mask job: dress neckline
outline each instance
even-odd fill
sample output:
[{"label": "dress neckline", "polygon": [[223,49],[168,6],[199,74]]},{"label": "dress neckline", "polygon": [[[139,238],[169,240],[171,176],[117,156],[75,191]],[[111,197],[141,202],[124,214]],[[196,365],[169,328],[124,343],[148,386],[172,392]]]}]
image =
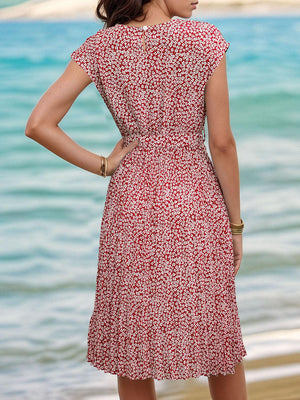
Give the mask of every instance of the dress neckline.
[{"label": "dress neckline", "polygon": [[126,28],[127,29],[140,30],[144,30],[158,27],[167,25],[179,20],[178,18],[173,18],[168,21],[157,24],[151,25],[147,25],[137,26],[122,24],[117,23],[115,26],[122,26]]}]

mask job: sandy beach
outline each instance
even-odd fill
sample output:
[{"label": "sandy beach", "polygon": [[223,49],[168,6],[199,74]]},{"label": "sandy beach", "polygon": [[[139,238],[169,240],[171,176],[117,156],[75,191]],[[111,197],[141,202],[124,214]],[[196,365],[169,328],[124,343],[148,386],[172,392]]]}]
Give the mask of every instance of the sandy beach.
[{"label": "sandy beach", "polygon": [[[300,353],[270,357],[250,361],[244,360],[247,385],[248,400],[300,400],[300,383],[299,374],[291,372],[290,366],[297,365],[299,370],[300,360]],[[169,381],[165,380],[163,383],[156,381],[157,400],[210,400],[210,395],[206,376],[198,379],[192,378],[187,380]],[[73,391],[69,392],[73,400],[96,400],[99,395],[99,391],[91,388]],[[118,400],[117,394],[108,396],[110,400]],[[278,376],[273,372],[277,370],[281,371]],[[290,370],[284,375],[283,369]],[[269,374],[271,378],[265,378]]]},{"label": "sandy beach", "polygon": [[[95,12],[97,0],[64,0],[63,2],[59,0],[47,0],[43,1],[33,0],[29,0],[21,4],[0,9],[0,20],[33,19],[44,19],[48,20],[57,19],[96,19]],[[300,0],[266,0],[262,1],[252,0],[204,0],[199,2],[197,10],[192,15],[220,15],[224,16],[229,15],[269,15],[296,14],[300,14]]]},{"label": "sandy beach", "polygon": [[[268,379],[259,379],[266,376],[268,370],[272,374],[277,368],[282,372],[285,367],[297,364],[299,367],[300,359],[300,353],[285,355],[273,357],[268,357],[256,360],[244,361],[247,384],[248,400],[300,400],[300,380],[298,374],[290,374],[289,376],[275,377]],[[209,389],[205,378],[200,381],[196,379],[191,379],[183,383],[170,382],[168,385],[168,394],[161,394],[160,399],[163,400],[206,400],[210,399]]]}]

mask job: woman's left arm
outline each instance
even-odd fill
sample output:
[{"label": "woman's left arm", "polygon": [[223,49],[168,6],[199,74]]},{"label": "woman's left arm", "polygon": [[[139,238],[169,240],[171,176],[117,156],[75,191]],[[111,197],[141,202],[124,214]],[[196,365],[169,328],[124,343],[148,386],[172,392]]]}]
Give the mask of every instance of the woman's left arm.
[{"label": "woman's left arm", "polygon": [[[99,175],[100,169],[100,162],[99,155],[89,151],[79,145],[68,136],[58,125],[71,107],[77,97],[92,81],[88,74],[74,61],[71,59],[62,75],[54,82],[44,94],[34,108],[28,120],[25,130],[25,135],[34,140],[63,159],[76,166],[93,173]],[[108,168],[107,175],[111,175],[127,152],[133,148],[135,143],[131,143],[125,148],[122,147],[122,139],[120,139],[108,159]]]}]

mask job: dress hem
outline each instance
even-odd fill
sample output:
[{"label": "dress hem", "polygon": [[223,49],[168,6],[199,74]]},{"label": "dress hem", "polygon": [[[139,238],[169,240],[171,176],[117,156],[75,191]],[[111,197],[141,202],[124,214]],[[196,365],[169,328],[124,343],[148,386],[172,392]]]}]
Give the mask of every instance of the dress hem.
[{"label": "dress hem", "polygon": [[235,373],[235,368],[238,363],[240,363],[247,354],[246,350],[244,350],[241,355],[236,357],[233,363],[234,365],[226,370],[222,370],[215,371],[215,370],[210,373],[199,369],[199,372],[183,375],[174,373],[172,374],[166,373],[168,374],[163,374],[155,372],[149,372],[142,374],[132,374],[124,372],[115,368],[110,368],[106,366],[101,366],[100,364],[88,357],[86,358],[87,362],[99,370],[103,371],[103,372],[128,378],[133,380],[142,379],[146,379],[153,378],[157,380],[165,380],[163,379],[172,380],[180,380],[178,379],[186,380],[192,378],[198,378],[202,376],[211,377],[209,376],[223,375],[223,376]]}]

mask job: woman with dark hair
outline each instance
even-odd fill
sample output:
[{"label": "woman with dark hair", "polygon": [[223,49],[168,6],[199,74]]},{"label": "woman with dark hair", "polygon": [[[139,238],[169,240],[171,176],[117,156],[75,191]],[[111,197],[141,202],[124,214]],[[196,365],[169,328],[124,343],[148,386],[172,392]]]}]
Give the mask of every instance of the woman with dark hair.
[{"label": "woman with dark hair", "polygon": [[[34,109],[26,126],[26,135],[67,161],[94,174],[110,177],[101,224],[95,303],[89,326],[87,359],[95,368],[117,375],[120,400],[152,400],[156,398],[154,379],[185,379],[207,375],[213,400],[245,400],[247,395],[242,357],[247,355],[242,338],[235,291],[235,277],[241,264],[243,222],[240,215],[239,170],[236,146],[229,122],[229,102],[225,54],[229,45],[216,26],[207,22],[188,20],[196,6],[194,0],[100,0],[96,13],[106,26],[87,39],[71,56],[71,60],[61,77],[47,90]],[[84,149],[67,136],[58,125],[77,97],[92,81],[95,85],[111,113],[122,137],[107,158]],[[206,150],[204,124],[207,116],[211,160]]]}]

